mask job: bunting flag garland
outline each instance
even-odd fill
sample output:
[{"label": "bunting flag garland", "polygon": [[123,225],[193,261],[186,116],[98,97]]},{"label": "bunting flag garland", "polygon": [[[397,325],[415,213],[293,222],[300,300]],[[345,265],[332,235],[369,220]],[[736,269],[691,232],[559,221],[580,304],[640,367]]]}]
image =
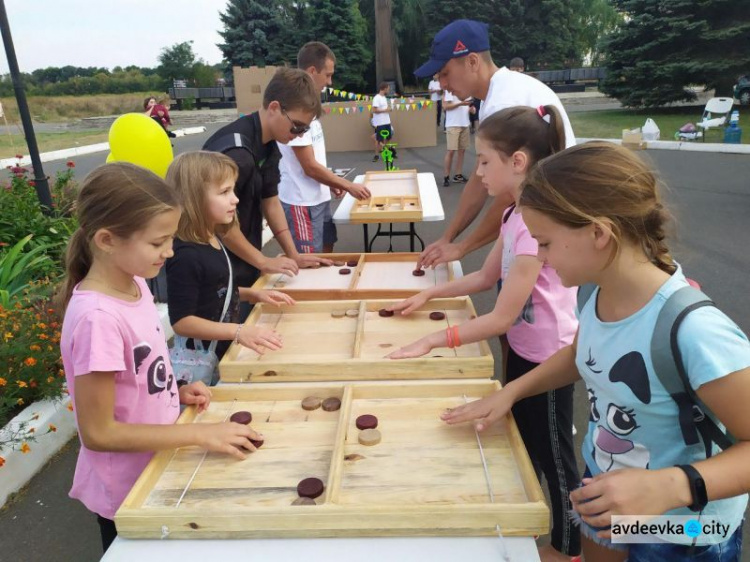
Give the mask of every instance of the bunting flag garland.
[{"label": "bunting flag garland", "polygon": [[[334,96],[345,99],[336,102],[324,103],[323,108],[324,113],[328,115],[338,112],[339,115],[355,115],[364,113],[366,108],[369,114],[372,110],[372,100],[373,96],[327,87],[326,92]],[[431,107],[433,101],[429,100],[417,100],[413,98],[400,97],[398,98],[389,98],[388,102],[392,111],[419,111]],[[346,103],[349,101],[354,103],[348,106],[333,107],[331,103]]]}]

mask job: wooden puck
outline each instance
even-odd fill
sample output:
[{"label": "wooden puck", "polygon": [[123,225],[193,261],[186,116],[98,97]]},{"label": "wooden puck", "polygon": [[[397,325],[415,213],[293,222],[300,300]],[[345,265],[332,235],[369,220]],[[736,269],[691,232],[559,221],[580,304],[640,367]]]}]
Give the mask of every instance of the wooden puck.
[{"label": "wooden puck", "polygon": [[380,317],[391,317],[395,315],[394,311],[392,311],[384,309],[379,309],[378,313]]},{"label": "wooden puck", "polygon": [[339,261],[335,261],[334,260],[333,265],[337,267],[342,267],[347,264],[345,263],[347,262]]},{"label": "wooden puck", "polygon": [[291,505],[295,506],[306,505],[316,505],[316,503],[312,498],[306,497],[299,497],[293,501]]},{"label": "wooden puck", "polygon": [[329,267],[333,264],[321,262],[320,264],[317,264],[321,267]]},{"label": "wooden puck", "polygon": [[301,406],[304,410],[308,411],[312,411],[320,408],[322,403],[322,399],[318,397],[314,396],[310,396],[305,398],[301,402]]},{"label": "wooden puck", "polygon": [[437,321],[444,320],[446,316],[443,312],[436,311],[431,313],[430,312],[429,319]]},{"label": "wooden puck", "polygon": [[323,400],[322,405],[322,409],[325,411],[331,412],[339,410],[341,406],[341,400],[336,397],[330,397]]},{"label": "wooden puck", "polygon": [[424,276],[427,273],[422,269],[417,269],[413,271],[412,270],[412,275],[418,277]]},{"label": "wooden puck", "polygon": [[349,267],[355,267],[358,265],[359,261],[360,260],[350,260],[346,262],[346,265]]},{"label": "wooden puck", "polygon": [[346,312],[342,310],[335,310],[331,312],[331,316],[334,318],[343,318],[346,314]]},{"label": "wooden puck", "polygon": [[355,423],[357,428],[361,430],[372,429],[377,428],[378,424],[378,419],[374,415],[366,414],[358,417]]},{"label": "wooden puck", "polygon": [[315,499],[316,498],[323,494],[325,487],[322,481],[318,478],[310,477],[312,478],[307,478],[299,482],[297,486],[297,492],[300,497]]},{"label": "wooden puck", "polygon": [[351,273],[351,270],[347,268],[343,268],[339,270],[339,274],[343,275],[347,275]]},{"label": "wooden puck", "polygon": [[380,442],[382,437],[380,432],[376,429],[365,429],[359,433],[358,438],[359,443],[366,446],[372,446],[376,445]]},{"label": "wooden puck", "polygon": [[256,449],[258,449],[262,447],[264,443],[264,440],[260,440],[250,439],[250,441]]},{"label": "wooden puck", "polygon": [[358,317],[359,313],[359,309],[350,309],[346,310],[345,315],[350,318],[354,318]]},{"label": "wooden puck", "polygon": [[231,415],[229,419],[230,422],[238,423],[244,425],[248,425],[252,420],[252,414],[247,411],[240,411]]}]

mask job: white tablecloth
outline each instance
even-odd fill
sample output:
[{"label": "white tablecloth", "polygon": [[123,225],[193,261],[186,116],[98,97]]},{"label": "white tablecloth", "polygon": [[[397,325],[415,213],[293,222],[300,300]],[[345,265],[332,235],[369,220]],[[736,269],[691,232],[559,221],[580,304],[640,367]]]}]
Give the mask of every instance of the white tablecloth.
[{"label": "white tablecloth", "polygon": [[[445,219],[444,211],[435,178],[434,173],[418,173],[417,176],[421,202],[423,211],[423,216],[422,221],[428,222],[437,221],[441,221]],[[351,224],[350,219],[350,213],[355,201],[354,197],[347,193],[336,210],[333,216],[333,222],[336,224]],[[353,182],[357,183],[363,183],[365,175],[358,175]],[[368,221],[370,224],[378,222],[389,222],[387,221]]]}]

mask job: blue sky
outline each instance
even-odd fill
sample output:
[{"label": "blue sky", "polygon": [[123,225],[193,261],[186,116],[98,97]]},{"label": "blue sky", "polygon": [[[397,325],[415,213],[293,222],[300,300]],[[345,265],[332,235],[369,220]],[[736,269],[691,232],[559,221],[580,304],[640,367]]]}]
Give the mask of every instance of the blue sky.
[{"label": "blue sky", "polygon": [[[210,64],[221,62],[222,54],[215,44],[221,42],[219,12],[224,10],[227,3],[223,0],[4,0],[20,69],[25,72],[49,66],[102,66],[110,68],[132,64],[148,67],[156,66],[161,48],[192,39],[195,54]],[[4,50],[0,50],[0,73],[8,73],[8,65]]]}]

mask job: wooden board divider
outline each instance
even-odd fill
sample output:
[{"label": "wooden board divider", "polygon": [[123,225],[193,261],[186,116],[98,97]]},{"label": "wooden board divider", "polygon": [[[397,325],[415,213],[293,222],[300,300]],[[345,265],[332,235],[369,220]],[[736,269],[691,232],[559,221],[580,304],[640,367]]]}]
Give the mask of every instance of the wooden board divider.
[{"label": "wooden board divider", "polygon": [[358,310],[357,325],[355,333],[355,337],[352,357],[356,359],[360,358],[361,352],[362,340],[364,336],[364,325],[366,314],[366,301],[362,300],[359,304]]},{"label": "wooden board divider", "polygon": [[338,502],[342,472],[343,471],[344,455],[347,427],[345,420],[349,419],[351,414],[353,390],[352,386],[347,386],[341,399],[340,420],[336,435],[336,440],[332,455],[331,468],[326,489],[326,501],[333,503]]}]

